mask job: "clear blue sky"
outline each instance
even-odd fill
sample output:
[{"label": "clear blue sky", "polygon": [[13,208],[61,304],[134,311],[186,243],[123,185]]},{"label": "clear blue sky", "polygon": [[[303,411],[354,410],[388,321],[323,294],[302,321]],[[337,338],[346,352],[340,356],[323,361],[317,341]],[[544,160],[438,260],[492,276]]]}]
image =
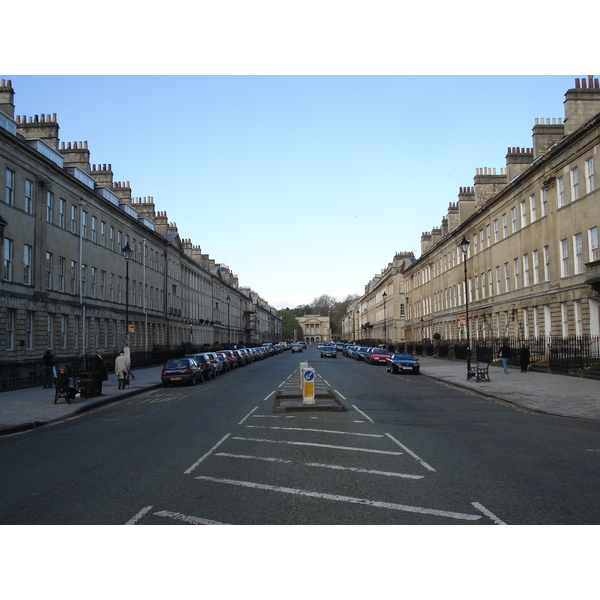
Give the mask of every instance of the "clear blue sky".
[{"label": "clear blue sky", "polygon": [[176,223],[181,237],[190,239],[219,263],[227,264],[239,278],[240,284],[250,286],[275,307],[296,306],[324,293],[341,300],[349,293],[361,294],[367,281],[387,265],[397,251],[420,252],[420,234],[440,225],[450,201],[455,203],[459,187],[472,185],[476,167],[503,168],[507,146],[531,147],[531,128],[536,117],[563,117],[564,92],[573,86],[574,76],[39,76],[1,75],[12,79],[18,116],[57,112],[62,142],[88,141],[93,165],[111,163],[117,181],[131,181],[133,196],[153,196],[158,210],[166,210],[170,221]]},{"label": "clear blue sky", "polygon": [[[503,9],[478,7],[473,15],[470,2],[398,9],[396,3],[372,0],[367,13],[357,4],[307,0],[300,9],[266,0],[248,4],[232,0],[209,9],[202,3],[192,16],[188,4],[175,0],[167,11],[138,10],[122,2],[72,11],[70,2],[57,2],[68,9],[28,20],[26,35],[19,27],[9,31],[4,45],[20,49],[11,54],[0,77],[12,79],[18,116],[57,112],[62,142],[88,141],[93,165],[111,163],[117,181],[130,181],[134,196],[151,196],[181,233],[219,263],[228,265],[243,286],[250,286],[276,308],[298,306],[326,293],[342,301],[347,294],[362,294],[369,280],[387,266],[397,251],[420,252],[421,233],[439,225],[461,187],[472,185],[476,167],[503,168],[507,146],[529,147],[535,117],[562,117],[564,94],[577,77],[588,76],[588,65],[572,59],[572,53],[591,61],[597,55],[577,41],[578,54],[563,36],[559,46],[532,47],[531,16],[538,30],[556,26],[555,17],[511,0]],[[23,19],[18,5],[10,6],[14,19]],[[513,75],[524,69],[544,75]],[[553,75],[552,69],[561,69],[570,75]]]}]

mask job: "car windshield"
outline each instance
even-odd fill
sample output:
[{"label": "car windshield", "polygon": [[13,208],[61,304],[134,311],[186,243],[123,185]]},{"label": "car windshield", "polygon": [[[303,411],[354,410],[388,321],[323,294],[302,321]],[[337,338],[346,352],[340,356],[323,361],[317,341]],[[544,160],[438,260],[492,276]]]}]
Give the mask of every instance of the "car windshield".
[{"label": "car windshield", "polygon": [[172,369],[183,369],[188,368],[189,364],[190,363],[186,360],[181,359],[183,360],[172,360],[168,361],[165,368]]},{"label": "car windshield", "polygon": [[373,354],[383,354],[385,355],[389,354],[387,350],[381,349],[375,349],[373,352]]},{"label": "car windshield", "polygon": [[398,360],[414,360],[413,356],[409,354],[394,354],[393,359]]}]

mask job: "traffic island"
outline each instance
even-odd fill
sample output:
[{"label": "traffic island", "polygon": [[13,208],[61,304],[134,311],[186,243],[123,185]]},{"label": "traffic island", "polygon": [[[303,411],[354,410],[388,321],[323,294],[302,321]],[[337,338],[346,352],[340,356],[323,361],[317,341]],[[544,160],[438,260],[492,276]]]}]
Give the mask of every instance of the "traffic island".
[{"label": "traffic island", "polygon": [[301,392],[279,391],[277,392],[273,410],[275,412],[302,411],[345,411],[344,405],[338,400],[330,389],[316,389],[314,396],[314,403],[310,404],[305,403]]}]

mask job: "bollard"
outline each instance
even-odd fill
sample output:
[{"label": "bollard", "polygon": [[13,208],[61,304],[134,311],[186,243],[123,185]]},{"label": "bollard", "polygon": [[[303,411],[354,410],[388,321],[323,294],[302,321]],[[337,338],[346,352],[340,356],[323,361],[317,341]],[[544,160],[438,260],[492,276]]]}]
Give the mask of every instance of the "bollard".
[{"label": "bollard", "polygon": [[315,405],[315,374],[314,369],[308,366],[301,369],[302,387],[303,405]]}]

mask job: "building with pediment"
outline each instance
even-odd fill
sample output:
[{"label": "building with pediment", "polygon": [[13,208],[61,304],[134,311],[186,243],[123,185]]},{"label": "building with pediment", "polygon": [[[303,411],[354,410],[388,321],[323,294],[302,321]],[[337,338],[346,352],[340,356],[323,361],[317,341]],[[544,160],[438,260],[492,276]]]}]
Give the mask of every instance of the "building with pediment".
[{"label": "building with pediment", "polygon": [[[111,164],[91,165],[88,142],[60,142],[56,115],[15,116],[14,91],[10,81],[0,80],[0,171],[6,186],[0,209],[0,230],[3,253],[0,307],[0,387],[14,386],[15,379],[33,379],[44,351],[49,347],[63,363],[102,348],[110,356],[128,341],[133,354],[165,350],[223,347],[229,345],[258,345],[281,340],[281,319],[267,302],[248,287],[242,287],[229,267],[214,261],[189,239],[180,239],[176,224],[169,222],[166,211],[158,211],[152,197],[133,197],[130,182],[114,182]],[[130,248],[131,256],[125,260],[123,249]]]},{"label": "building with pediment", "polygon": [[302,329],[304,337],[304,341],[308,343],[327,341],[331,341],[331,328],[329,316],[322,316],[314,314],[311,314],[296,318]]}]

